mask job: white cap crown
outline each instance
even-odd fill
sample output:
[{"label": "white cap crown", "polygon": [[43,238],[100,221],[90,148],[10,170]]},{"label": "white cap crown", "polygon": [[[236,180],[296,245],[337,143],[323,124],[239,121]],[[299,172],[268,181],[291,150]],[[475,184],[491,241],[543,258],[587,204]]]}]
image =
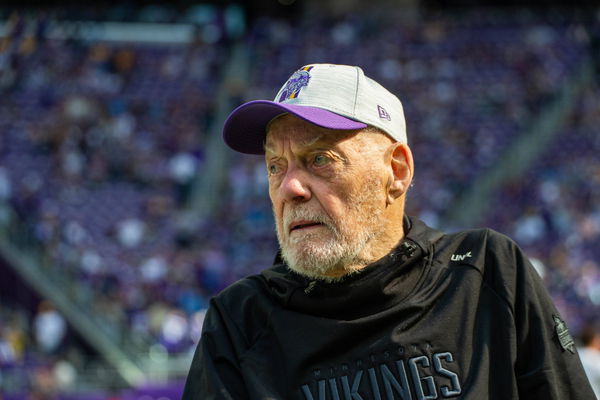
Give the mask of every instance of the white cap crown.
[{"label": "white cap crown", "polygon": [[312,64],[303,67],[294,73],[282,87],[274,98],[274,102],[292,105],[316,107],[327,110],[336,114],[377,127],[399,142],[407,143],[406,129],[403,108],[400,100],[377,82],[367,77],[360,67],[343,65],[327,64]]}]

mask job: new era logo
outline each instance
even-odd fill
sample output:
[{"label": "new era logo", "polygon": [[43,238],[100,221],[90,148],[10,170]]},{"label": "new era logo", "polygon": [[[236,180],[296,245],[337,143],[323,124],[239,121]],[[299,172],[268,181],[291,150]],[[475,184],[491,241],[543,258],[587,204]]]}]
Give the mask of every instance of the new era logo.
[{"label": "new era logo", "polygon": [[378,107],[377,105],[378,109],[379,116],[381,119],[385,119],[389,121],[391,121],[391,118],[387,111],[382,107],[379,104]]}]

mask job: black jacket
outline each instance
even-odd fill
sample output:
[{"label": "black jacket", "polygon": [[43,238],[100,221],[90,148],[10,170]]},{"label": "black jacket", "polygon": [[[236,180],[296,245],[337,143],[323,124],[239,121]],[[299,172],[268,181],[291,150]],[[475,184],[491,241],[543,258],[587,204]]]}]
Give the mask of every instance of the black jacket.
[{"label": "black jacket", "polygon": [[509,239],[491,230],[476,230],[444,235],[417,220],[405,218],[407,236],[390,254],[339,283],[312,282],[290,271],[278,260],[273,267],[236,283],[212,299],[204,324],[203,331],[186,383],[183,400],[230,399],[377,400],[416,400],[449,398],[472,399],[595,399],[569,334],[539,277],[519,248]]}]

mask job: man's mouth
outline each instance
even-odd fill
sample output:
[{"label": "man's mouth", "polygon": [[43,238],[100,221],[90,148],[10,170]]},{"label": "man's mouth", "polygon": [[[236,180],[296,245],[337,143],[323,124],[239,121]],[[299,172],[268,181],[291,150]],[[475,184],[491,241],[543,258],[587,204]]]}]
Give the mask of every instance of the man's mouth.
[{"label": "man's mouth", "polygon": [[323,223],[314,221],[295,221],[290,224],[289,230],[290,232],[303,230],[321,226],[323,226]]}]

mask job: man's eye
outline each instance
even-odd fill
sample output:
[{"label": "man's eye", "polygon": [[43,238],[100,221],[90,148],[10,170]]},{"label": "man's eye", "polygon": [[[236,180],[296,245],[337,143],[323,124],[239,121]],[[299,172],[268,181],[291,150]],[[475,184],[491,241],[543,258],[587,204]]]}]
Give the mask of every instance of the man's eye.
[{"label": "man's eye", "polygon": [[317,166],[322,166],[327,164],[330,160],[326,155],[322,154],[317,154],[314,158],[314,164]]},{"label": "man's eye", "polygon": [[278,173],[279,172],[279,168],[276,164],[272,164],[268,166],[268,171],[269,175],[273,175]]}]

